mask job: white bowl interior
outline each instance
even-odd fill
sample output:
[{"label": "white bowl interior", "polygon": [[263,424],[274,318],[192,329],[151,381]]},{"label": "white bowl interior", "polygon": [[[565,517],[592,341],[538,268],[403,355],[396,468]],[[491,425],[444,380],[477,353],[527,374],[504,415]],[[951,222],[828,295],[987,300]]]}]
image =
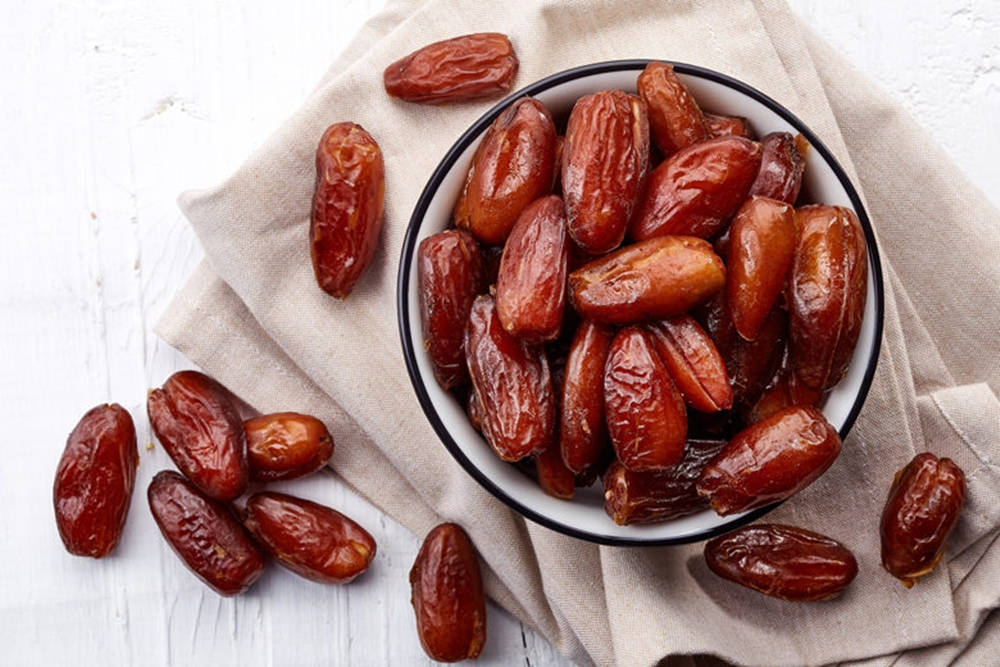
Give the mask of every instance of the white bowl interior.
[{"label": "white bowl interior", "polygon": [[[433,407],[455,442],[472,464],[513,500],[554,523],[601,540],[656,541],[691,538],[738,520],[740,515],[722,518],[710,510],[660,524],[617,526],[605,512],[600,482],[577,492],[573,500],[560,500],[545,494],[534,481],[496,456],[482,437],[469,423],[463,406],[435,382],[430,361],[422,342],[418,293],[417,262],[410,262],[408,300],[411,342],[418,368]],[[799,130],[763,103],[720,82],[694,75],[678,74],[704,110],[746,117],[758,137],[777,130],[796,134]],[[846,377],[833,389],[822,407],[823,414],[841,432],[863,384],[866,368],[871,357],[876,330],[875,264],[870,256],[868,291],[861,333]],[[567,114],[578,97],[600,90],[617,89],[634,92],[639,68],[590,74],[558,84],[534,95],[557,116]],[[445,176],[429,203],[415,243],[446,228],[476,147],[481,139],[481,135],[465,149]],[[848,194],[832,168],[816,150],[809,150],[802,188],[814,202],[854,208]]]}]

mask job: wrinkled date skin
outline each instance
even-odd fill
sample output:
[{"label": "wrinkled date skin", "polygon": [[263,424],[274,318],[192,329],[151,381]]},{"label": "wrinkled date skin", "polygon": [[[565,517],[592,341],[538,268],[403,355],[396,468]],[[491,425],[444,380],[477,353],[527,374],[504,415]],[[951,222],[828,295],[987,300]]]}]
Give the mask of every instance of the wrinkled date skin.
[{"label": "wrinkled date skin", "polygon": [[153,479],[148,489],[148,501],[152,514],[164,537],[174,551],[197,576],[220,595],[232,596],[247,590],[263,573],[264,556],[241,524],[233,515],[228,505],[207,497],[185,478],[172,471],[161,471]]},{"label": "wrinkled date skin", "polygon": [[496,453],[505,461],[516,461],[545,450],[553,440],[555,423],[555,402],[550,370],[544,351],[519,341],[506,332],[499,320],[493,298],[483,294],[476,299],[471,310],[465,338],[466,357],[475,394],[484,436]]},{"label": "wrinkled date skin", "polygon": [[805,165],[805,152],[808,145],[802,136],[795,137],[785,132],[777,132],[766,135],[762,140],[763,152],[759,171],[750,190],[750,195],[770,198],[789,204],[794,204],[800,191]]},{"label": "wrinkled date skin", "polygon": [[151,426],[164,448],[183,474],[209,497],[225,501],[233,500],[245,491],[248,481],[247,445],[244,425],[226,390],[216,381],[200,372],[188,370],[175,373],[165,382],[162,388],[150,390],[147,400],[147,410]]},{"label": "wrinkled date skin", "polygon": [[574,307],[583,317],[604,323],[625,324],[674,316],[684,313],[721,290],[725,282],[725,266],[707,241],[691,237],[665,236],[634,244],[595,260],[572,272],[569,277],[569,294]]},{"label": "wrinkled date skin", "polygon": [[769,596],[788,601],[803,602],[828,600],[837,597],[856,577],[858,570],[856,559],[848,549],[833,539],[811,531],[791,526],[776,524],[755,524],[712,539],[706,543],[704,554],[708,567],[719,576]]},{"label": "wrinkled date skin", "polygon": [[726,136],[692,145],[672,155],[651,172],[646,193],[629,230],[630,236],[638,241],[665,235],[683,235],[709,238],[717,234],[746,198],[760,165],[762,150],[760,144],[742,137]]},{"label": "wrinkled date skin", "polygon": [[679,463],[684,452],[687,429],[686,409],[682,398],[647,333],[639,327],[629,327],[618,332],[612,342],[607,361],[604,384],[606,417],[609,434],[618,459],[632,471],[645,471],[663,469]]},{"label": "wrinkled date skin", "polygon": [[505,329],[519,339],[534,343],[550,341],[558,337],[563,320],[568,266],[568,238],[566,232],[565,208],[561,198],[551,195],[537,200],[528,206],[520,216],[506,242],[499,269],[495,296],[498,315]]},{"label": "wrinkled date skin", "polygon": [[433,43],[422,48],[391,64],[385,69],[383,77],[385,90],[390,95],[409,102],[426,103],[440,103],[470,100],[498,96],[510,90],[517,72],[519,63],[511,43],[506,35],[498,33],[475,33]]},{"label": "wrinkled date skin", "polygon": [[964,503],[966,488],[964,472],[948,458],[939,459],[931,453],[920,453],[898,473],[890,489],[881,520],[881,555],[883,567],[908,588],[933,570],[942,557],[946,540],[956,523]]},{"label": "wrinkled date skin", "polygon": [[66,550],[73,555],[101,558],[111,553],[118,544],[129,508],[139,461],[135,428],[130,414],[118,404],[105,404],[91,409],[84,415],[70,434],[57,468],[53,490],[53,497],[57,527]]},{"label": "wrinkled date skin", "polygon": [[244,525],[269,554],[283,566],[306,578],[323,583],[347,583],[363,573],[368,567],[376,552],[376,544],[371,535],[351,519],[330,508],[313,502],[276,492],[263,492],[252,495],[247,501]]},{"label": "wrinkled date skin", "polygon": [[794,209],[789,205],[772,199],[751,197],[740,208],[731,225],[728,251],[726,292],[732,320],[740,336],[748,341],[755,339],[785,286],[787,277],[795,255],[798,238]]},{"label": "wrinkled date skin", "polygon": [[423,239],[418,248],[417,257],[422,329],[424,343],[433,365],[435,377],[440,386],[446,390],[466,384],[468,379],[463,346],[464,331],[473,300],[483,285],[483,262],[478,244],[470,234],[462,230],[448,230]]},{"label": "wrinkled date skin", "polygon": [[454,210],[454,221],[457,227],[467,229],[480,242],[490,245],[503,244],[521,212],[533,201],[551,191],[555,160],[556,132],[550,112],[537,100],[525,97],[516,101],[499,116],[488,129],[476,151],[461,194]]},{"label": "wrinkled date skin", "polygon": [[716,138],[726,136],[738,136],[750,139],[752,136],[747,119],[742,117],[720,115],[709,113],[704,113],[704,119],[709,138]]},{"label": "wrinkled date skin", "polygon": [[819,477],[830,466],[840,453],[841,441],[836,431],[816,409],[807,407],[792,407],[750,426],[738,433],[702,473],[697,485],[698,492],[707,498],[712,508],[720,515],[724,516],[764,506],[790,497]]},{"label": "wrinkled date skin", "polygon": [[324,423],[312,416],[292,412],[284,412],[260,416],[244,422],[247,444],[247,451],[250,480],[264,482],[297,478],[311,474],[323,467],[331,459],[334,449],[334,441]]},{"label": "wrinkled date skin", "polygon": [[637,82],[638,93],[648,106],[649,124],[652,140],[664,155],[668,156],[690,145],[705,141],[709,136],[703,113],[697,103],[675,73],[672,65],[660,62],[651,62],[639,76]]},{"label": "wrinkled date skin", "polygon": [[699,411],[709,413],[732,408],[733,394],[723,359],[709,336],[691,316],[683,315],[650,324],[647,328],[661,358],[688,405]]},{"label": "wrinkled date skin", "polygon": [[867,282],[867,249],[864,234],[854,213],[847,208],[815,205],[798,209],[796,215],[801,235],[793,264],[789,290],[790,338],[792,365],[805,384],[817,389],[827,389],[837,383],[845,374],[859,336],[866,298]]},{"label": "wrinkled date skin", "polygon": [[412,591],[411,602],[415,611],[418,633],[422,645],[429,658],[443,662],[452,662],[479,657],[486,640],[485,602],[478,559],[473,546],[464,530],[455,523],[437,525],[425,538],[409,576]]},{"label": "wrinkled date skin", "polygon": [[696,483],[703,468],[727,443],[722,440],[693,440],[688,440],[683,459],[676,465],[663,470],[646,472],[631,471],[618,461],[613,462],[604,475],[603,482],[606,513],[619,525],[658,523],[698,512],[708,507],[708,502],[697,493]]},{"label": "wrinkled date skin", "polygon": [[585,474],[597,464],[607,444],[607,430],[605,422],[604,389],[604,379],[605,367],[614,332],[610,327],[585,320],[577,329],[570,348],[565,369],[561,400],[559,442],[563,461],[570,470],[579,474]]},{"label": "wrinkled date skin", "polygon": [[383,156],[378,144],[361,126],[350,122],[333,124],[323,134],[316,152],[316,182],[311,211],[310,237],[312,261],[317,282],[324,291],[337,298],[347,297],[370,263],[375,251],[382,226],[385,188]]},{"label": "wrinkled date skin", "polygon": [[544,492],[554,497],[562,499],[572,499],[577,479],[573,471],[566,466],[562,458],[558,441],[553,444],[534,457],[536,475],[540,486]]},{"label": "wrinkled date skin", "polygon": [[822,392],[805,385],[788,365],[788,354],[787,349],[782,364],[769,385],[745,415],[747,424],[753,424],[787,408],[795,406],[802,406],[815,407],[822,397]]},{"label": "wrinkled date skin", "polygon": [[567,212],[569,234],[578,247],[591,254],[606,253],[620,245],[642,189],[649,162],[649,130],[646,106],[641,99],[618,90],[610,90],[581,97],[574,106],[569,118],[563,151],[561,184]]}]

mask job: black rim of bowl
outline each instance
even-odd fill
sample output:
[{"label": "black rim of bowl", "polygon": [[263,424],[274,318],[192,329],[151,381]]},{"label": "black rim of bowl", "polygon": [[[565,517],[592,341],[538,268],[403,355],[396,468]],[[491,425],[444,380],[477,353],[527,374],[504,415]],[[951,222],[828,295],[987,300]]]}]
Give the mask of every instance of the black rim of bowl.
[{"label": "black rim of bowl", "polygon": [[[418,200],[408,225],[402,246],[397,284],[398,323],[406,366],[419,402],[428,420],[449,452],[480,485],[505,504],[532,521],[555,531],[590,542],[616,546],[662,546],[698,542],[731,531],[768,513],[782,503],[774,503],[725,522],[711,529],[677,537],[643,539],[612,536],[587,532],[543,516],[509,495],[470,461],[444,425],[431,400],[419,371],[412,342],[409,309],[410,272],[421,221],[439,186],[458,158],[480,135],[506,107],[519,97],[532,96],[560,84],[585,76],[614,71],[632,70],[641,71],[652,61],[646,58],[602,62],[573,68],[546,77],[504,98],[477,120],[450,148],[433,173]],[[709,69],[684,63],[671,62],[677,72],[717,82],[751,97],[773,111],[798,130],[830,166],[847,193],[864,230],[873,273],[869,277],[873,282],[875,297],[875,330],[868,363],[859,392],[839,433],[844,439],[855,422],[868,394],[878,362],[883,326],[884,293],[882,271],[872,226],[859,196],[843,169],[829,150],[803,122],[778,102],[743,82]]]}]

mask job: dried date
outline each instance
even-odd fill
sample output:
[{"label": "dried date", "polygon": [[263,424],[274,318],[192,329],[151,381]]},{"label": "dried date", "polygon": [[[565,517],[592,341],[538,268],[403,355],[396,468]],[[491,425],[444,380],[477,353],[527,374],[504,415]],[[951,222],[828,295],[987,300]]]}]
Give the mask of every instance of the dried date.
[{"label": "dried date", "polygon": [[723,359],[708,335],[691,316],[683,315],[650,324],[647,328],[651,335],[659,355],[688,405],[699,411],[710,413],[732,408],[733,394]]},{"label": "dried date", "polygon": [[578,474],[585,474],[597,464],[608,440],[605,418],[604,393],[604,379],[605,367],[614,332],[607,326],[584,320],[576,331],[568,355],[562,387],[561,400],[559,442],[562,458],[568,468]]},{"label": "dried date", "polygon": [[690,145],[701,142],[709,138],[704,116],[697,103],[677,76],[672,65],[661,62],[651,62],[638,77],[637,84],[638,93],[648,107],[650,132],[653,140],[663,154],[668,156]]},{"label": "dried date", "polygon": [[704,113],[704,119],[709,138],[716,138],[726,136],[738,136],[752,139],[752,134],[747,119],[743,117],[719,115],[710,113]]},{"label": "dried date", "polygon": [[802,135],[795,137],[785,132],[777,132],[766,135],[762,140],[763,152],[759,171],[750,189],[750,195],[770,198],[789,204],[794,204],[798,196],[805,167],[805,151],[808,145]]},{"label": "dried date", "polygon": [[244,428],[246,435],[248,464],[250,477],[253,481],[264,482],[292,479],[312,474],[324,466],[331,459],[334,449],[334,442],[326,426],[319,420],[311,416],[293,412],[284,412],[265,415],[244,421]]}]

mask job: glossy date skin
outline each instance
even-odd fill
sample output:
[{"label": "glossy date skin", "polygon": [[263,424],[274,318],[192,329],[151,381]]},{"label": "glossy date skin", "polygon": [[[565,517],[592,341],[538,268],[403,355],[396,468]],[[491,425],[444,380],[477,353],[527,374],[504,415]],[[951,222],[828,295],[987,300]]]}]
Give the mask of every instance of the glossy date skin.
[{"label": "glossy date skin", "polygon": [[688,439],[682,460],[674,466],[661,470],[645,472],[631,471],[618,461],[613,462],[603,476],[604,506],[606,513],[619,525],[658,523],[698,512],[708,507],[708,502],[697,493],[696,484],[702,469],[727,443],[723,440],[702,440]]},{"label": "glossy date skin", "polygon": [[257,541],[278,563],[303,577],[322,583],[342,584],[351,581],[367,569],[376,552],[376,544],[371,535],[351,519],[330,508],[307,500],[276,492],[263,492],[252,495],[247,502],[244,524]]},{"label": "glossy date skin", "polygon": [[417,254],[418,276],[420,291],[421,319],[424,343],[433,365],[435,378],[441,387],[446,390],[466,384],[468,380],[463,344],[464,330],[473,301],[483,285],[483,262],[479,245],[469,233],[462,230],[449,230],[428,237],[420,243]]},{"label": "glossy date skin", "polygon": [[952,461],[926,452],[918,455],[898,473],[890,489],[880,522],[882,563],[884,568],[908,588],[932,571],[941,559],[947,538],[957,522],[965,499],[966,488],[964,472]]},{"label": "glossy date skin", "polygon": [[566,231],[565,207],[560,197],[551,195],[537,200],[528,206],[520,215],[506,242],[500,264],[495,295],[498,316],[505,329],[512,335],[524,341],[535,343],[550,341],[558,337],[563,320],[568,266],[568,237]]},{"label": "glossy date skin", "polygon": [[567,468],[576,473],[583,474],[597,464],[608,440],[605,418],[604,393],[604,379],[605,367],[614,332],[610,327],[585,320],[578,328],[571,343],[562,384],[559,441],[562,458]]},{"label": "glossy date skin", "polygon": [[139,460],[135,428],[130,414],[118,404],[104,404],[88,410],[70,434],[57,468],[53,489],[53,498],[57,527],[66,550],[73,555],[101,558],[113,552],[119,542],[130,505]]},{"label": "glossy date skin", "polygon": [[666,235],[682,235],[708,238],[717,234],[746,198],[760,165],[762,150],[760,144],[742,137],[726,136],[692,145],[672,155],[651,172],[644,197],[629,230],[630,237],[638,241]]},{"label": "glossy date skin", "polygon": [[150,423],[156,436],[182,473],[210,498],[226,501],[233,500],[245,491],[249,479],[245,428],[227,391],[213,379],[197,371],[189,370],[176,373],[167,379],[162,388],[150,390],[147,399],[147,409]]},{"label": "glossy date skin", "polygon": [[800,191],[805,165],[805,155],[808,145],[802,136],[795,137],[785,132],[777,132],[766,135],[761,141],[763,152],[759,171],[750,189],[750,195],[770,198],[789,204],[794,204]]},{"label": "glossy date skin", "polygon": [[311,255],[317,284],[327,293],[338,298],[346,298],[369,265],[376,249],[383,222],[385,184],[382,152],[374,139],[359,124],[342,122],[330,126],[322,136],[316,154],[316,181],[311,210],[310,235]]},{"label": "glossy date skin", "polygon": [[684,452],[687,429],[686,409],[682,398],[647,333],[641,328],[633,326],[620,330],[612,341],[606,364],[604,387],[606,420],[611,441],[618,458],[629,470],[644,471],[664,469],[679,463]]},{"label": "glossy date skin", "polygon": [[661,62],[651,62],[637,78],[637,88],[639,96],[644,100],[648,108],[650,133],[653,141],[664,155],[668,156],[690,145],[706,140],[709,136],[703,113],[697,103],[675,73],[672,65]]},{"label": "glossy date skin", "polygon": [[152,514],[166,541],[191,571],[220,595],[231,596],[245,591],[260,577],[264,567],[264,556],[227,505],[207,497],[185,478],[173,471],[161,471],[153,479],[148,489],[148,501]]},{"label": "glossy date skin", "polygon": [[476,151],[461,194],[454,210],[454,223],[459,228],[466,229],[479,241],[488,245],[498,245],[504,242],[522,211],[533,201],[551,191],[555,164],[556,132],[550,112],[537,100],[526,97],[516,101],[501,113],[488,129]]},{"label": "glossy date skin", "polygon": [[649,129],[646,105],[641,99],[618,90],[610,90],[581,97],[574,106],[568,121],[562,158],[561,186],[566,204],[569,235],[579,247],[590,254],[609,252],[620,245],[640,194],[649,162]]},{"label": "glossy date skin", "polygon": [[682,315],[652,323],[647,327],[659,355],[688,405],[702,412],[710,413],[732,408],[733,394],[723,359],[709,336],[692,316]]},{"label": "glossy date skin", "polygon": [[563,460],[558,441],[554,442],[542,452],[534,457],[536,475],[540,486],[544,492],[554,497],[562,499],[572,499],[577,478],[574,472],[567,467]]},{"label": "glossy date skin", "polygon": [[805,385],[789,365],[788,353],[787,348],[781,365],[771,382],[765,390],[745,414],[745,420],[748,425],[762,420],[787,408],[795,406],[802,406],[815,407],[822,398],[822,392]]},{"label": "glossy date skin", "polygon": [[749,125],[746,118],[734,116],[729,116],[706,113],[704,115],[705,124],[709,138],[714,138],[726,136],[738,136],[750,139],[752,135]]},{"label": "glossy date skin", "polygon": [[331,459],[334,449],[334,442],[326,426],[319,420],[311,416],[293,412],[284,412],[265,415],[244,421],[244,429],[246,434],[248,465],[251,481],[265,482],[292,479],[312,474],[324,466]]},{"label": "glossy date skin", "polygon": [[520,64],[508,37],[499,33],[474,33],[432,43],[389,65],[382,76],[387,94],[409,102],[426,103],[441,103],[463,101],[498,96],[510,90]]},{"label": "glossy date skin", "polygon": [[550,370],[544,351],[519,341],[504,330],[497,314],[493,298],[482,294],[474,301],[465,335],[465,351],[484,436],[499,457],[506,461],[516,461],[543,451],[554,439],[555,403]]},{"label": "glossy date skin", "polygon": [[712,539],[706,543],[704,554],[708,567],[719,576],[769,596],[788,601],[803,602],[828,600],[837,597],[856,577],[858,570],[856,559],[848,549],[833,539],[811,531],[791,526],[776,524],[755,524]]},{"label": "glossy date skin", "polygon": [[719,515],[724,516],[764,506],[788,498],[807,486],[829,468],[841,451],[841,441],[836,431],[816,409],[807,407],[791,407],[740,431],[703,471],[697,485],[698,492],[709,500],[710,505]]},{"label": "glossy date skin", "polygon": [[684,313],[721,290],[725,282],[725,266],[707,241],[691,237],[664,236],[633,244],[593,261],[572,272],[569,277],[569,295],[575,309],[584,317],[595,321],[614,324],[625,324],[670,317]]},{"label": "glossy date skin", "polygon": [[425,538],[409,576],[412,591],[411,602],[415,611],[418,633],[424,651],[434,660],[449,662],[478,658],[486,641],[485,601],[478,559],[473,546],[464,530],[456,524],[446,523],[437,526]]}]

